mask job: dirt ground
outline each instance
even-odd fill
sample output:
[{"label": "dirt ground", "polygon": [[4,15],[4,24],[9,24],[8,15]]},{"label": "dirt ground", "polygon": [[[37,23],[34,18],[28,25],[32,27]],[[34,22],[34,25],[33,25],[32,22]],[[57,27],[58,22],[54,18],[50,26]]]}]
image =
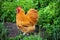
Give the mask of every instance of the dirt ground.
[{"label": "dirt ground", "polygon": [[[9,37],[14,37],[20,34],[22,32],[17,28],[16,23],[6,22],[4,24],[5,28],[7,28],[9,33],[8,34]],[[36,33],[40,32],[37,30],[38,28],[34,31],[36,31]],[[41,36],[44,37],[43,33],[44,34],[42,31]],[[36,35],[36,34],[35,33],[35,35]]]},{"label": "dirt ground", "polygon": [[17,36],[20,32],[17,27],[15,23],[7,22],[4,23],[5,28],[7,28],[9,33],[8,35],[9,37],[13,37]]}]

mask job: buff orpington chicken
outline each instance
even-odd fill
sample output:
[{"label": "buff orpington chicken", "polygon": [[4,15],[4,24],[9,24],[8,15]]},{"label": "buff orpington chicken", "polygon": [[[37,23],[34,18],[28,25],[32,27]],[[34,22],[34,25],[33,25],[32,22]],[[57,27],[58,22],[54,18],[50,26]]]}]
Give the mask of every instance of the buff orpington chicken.
[{"label": "buff orpington chicken", "polygon": [[16,19],[16,24],[19,30],[20,30],[24,33],[27,34],[33,32],[35,29],[35,25],[37,22],[38,18],[38,14],[37,10],[33,9],[31,9],[25,14],[24,10],[20,7],[17,7],[16,10],[17,10]]}]

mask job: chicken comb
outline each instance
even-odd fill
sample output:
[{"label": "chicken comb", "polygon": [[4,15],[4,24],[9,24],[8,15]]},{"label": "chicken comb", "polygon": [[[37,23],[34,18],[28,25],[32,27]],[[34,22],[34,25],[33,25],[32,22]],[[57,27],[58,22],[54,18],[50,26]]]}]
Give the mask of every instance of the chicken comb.
[{"label": "chicken comb", "polygon": [[21,8],[19,5],[16,9],[17,13],[19,13]]}]

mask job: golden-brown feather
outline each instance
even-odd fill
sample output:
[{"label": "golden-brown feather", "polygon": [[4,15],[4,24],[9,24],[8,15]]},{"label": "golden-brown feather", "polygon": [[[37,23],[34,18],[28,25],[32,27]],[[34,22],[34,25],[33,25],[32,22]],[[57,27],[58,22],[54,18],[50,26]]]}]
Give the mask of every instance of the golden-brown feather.
[{"label": "golden-brown feather", "polygon": [[22,8],[18,7],[17,9],[16,20],[16,24],[18,28],[19,29],[23,32],[25,33],[29,33],[34,31],[35,29],[35,25],[37,21],[38,17],[38,15],[37,10],[33,9],[31,9],[27,12],[26,16],[24,10]]}]

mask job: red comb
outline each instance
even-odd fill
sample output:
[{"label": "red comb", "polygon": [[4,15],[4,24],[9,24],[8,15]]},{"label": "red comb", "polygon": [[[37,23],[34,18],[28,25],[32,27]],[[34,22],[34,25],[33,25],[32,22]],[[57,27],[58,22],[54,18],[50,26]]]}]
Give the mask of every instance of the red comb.
[{"label": "red comb", "polygon": [[18,6],[16,9],[18,14],[20,11],[21,7]]}]

